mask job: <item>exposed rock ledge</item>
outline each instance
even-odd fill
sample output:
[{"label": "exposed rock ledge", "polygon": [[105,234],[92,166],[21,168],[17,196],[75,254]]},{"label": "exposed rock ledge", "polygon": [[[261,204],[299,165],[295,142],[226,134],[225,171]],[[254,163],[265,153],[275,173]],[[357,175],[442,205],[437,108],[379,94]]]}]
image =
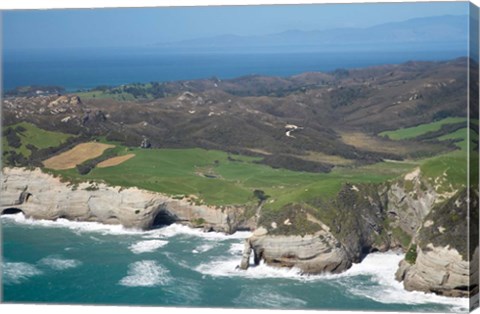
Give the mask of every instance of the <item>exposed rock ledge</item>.
[{"label": "exposed rock ledge", "polygon": [[274,236],[268,235],[267,230],[261,226],[253,234],[250,238],[246,239],[240,269],[247,269],[249,265],[250,254],[253,250],[255,264],[259,264],[262,259],[269,265],[285,267],[295,267],[308,274],[316,274],[325,272],[332,273],[339,273],[344,271],[351,267],[351,263],[343,246],[327,231],[323,230],[319,231],[312,235],[298,236],[282,236],[278,235]]},{"label": "exposed rock ledge", "polygon": [[[443,247],[436,247],[429,245],[427,250],[421,250],[419,247],[415,264],[411,265],[406,260],[402,260],[395,276],[397,280],[402,281],[403,279],[405,289],[409,291],[415,291],[433,292],[440,295],[456,297],[469,297],[471,290],[469,284],[472,277],[471,271],[475,271],[475,267],[470,267],[470,263],[464,260],[457,250]],[[478,247],[475,253],[478,262]]]},{"label": "exposed rock ledge", "polygon": [[4,213],[22,211],[28,218],[54,220],[60,218],[79,221],[90,221],[108,224],[120,224],[128,228],[148,229],[155,225],[175,222],[187,224],[193,227],[202,227],[209,230],[231,233],[240,228],[249,228],[248,222],[242,220],[243,209],[231,207],[223,208],[191,204],[186,200],[177,200],[158,193],[132,188],[111,187],[105,184],[89,183],[81,183],[77,185],[68,184],[49,174],[43,173],[40,169],[30,170],[22,168],[3,168],[2,173],[2,179],[0,213]]},{"label": "exposed rock ledge", "polygon": [[[85,183],[74,185],[61,182],[59,178],[43,173],[40,169],[30,170],[19,168],[3,168],[2,175],[0,213],[22,211],[27,217],[52,220],[60,218],[82,221],[94,221],[109,224],[120,224],[130,228],[148,229],[157,224],[176,222],[216,231],[231,233],[239,229],[255,229],[256,223],[253,219],[246,221],[243,217],[243,208],[228,207],[222,208],[195,205],[186,200],[177,200],[162,194],[133,188],[112,187],[105,184]],[[387,194],[388,213],[395,213],[399,224],[406,233],[410,232],[414,239],[423,241],[437,239],[438,244],[418,245],[416,259],[413,265],[406,261],[402,261],[396,275],[397,279],[404,282],[406,290],[416,290],[457,297],[466,297],[478,294],[478,267],[472,267],[470,263],[463,258],[457,247],[449,246],[449,241],[438,237],[432,238],[432,230],[436,230],[447,239],[462,238],[462,234],[467,232],[465,221],[465,195],[460,193],[432,212],[434,203],[429,195],[419,195],[419,203],[414,206],[399,206],[398,198],[408,201],[407,193],[398,190],[397,185],[392,185],[389,190],[382,192]],[[269,265],[287,267],[296,267],[305,273],[314,274],[325,272],[338,273],[348,270],[356,259],[351,247],[368,247],[388,249],[388,245],[369,245],[368,234],[376,231],[365,231],[367,236],[356,238],[347,233],[347,241],[340,239],[332,233],[328,227],[321,226],[322,230],[302,236],[296,235],[287,236],[269,234],[266,228],[262,227],[257,228],[251,237],[246,239],[244,252],[240,267],[247,270],[252,251],[256,265],[263,259]],[[354,198],[357,213],[378,217],[382,217],[380,210],[387,206],[371,204],[374,198]],[[454,228],[452,222],[442,221],[441,217],[450,217],[442,211],[455,209],[460,218]],[[415,220],[402,220],[404,210],[408,213],[411,208],[415,209],[422,208]],[[341,229],[350,229],[359,230],[360,224],[350,226],[347,222],[356,220],[345,220],[345,224]],[[474,264],[478,265],[478,247],[473,256]],[[449,231],[443,233],[442,225],[450,226]],[[364,204],[358,201],[363,199],[372,200]],[[384,240],[393,243],[394,239]]]}]

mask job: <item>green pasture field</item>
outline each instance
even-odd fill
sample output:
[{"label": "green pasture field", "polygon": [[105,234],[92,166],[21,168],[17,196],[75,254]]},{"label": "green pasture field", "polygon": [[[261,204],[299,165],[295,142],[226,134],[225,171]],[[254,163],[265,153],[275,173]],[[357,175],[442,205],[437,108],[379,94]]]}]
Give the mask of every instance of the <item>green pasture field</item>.
[{"label": "green pasture field", "polygon": [[20,154],[24,155],[26,157],[30,157],[31,151],[26,147],[29,143],[39,149],[58,146],[65,142],[68,138],[72,137],[72,135],[59,132],[55,132],[44,130],[39,128],[33,124],[25,122],[20,123],[7,127],[3,127],[3,133],[9,128],[14,129],[18,127],[23,127],[26,131],[18,132],[17,133],[21,141],[21,145],[19,148],[15,148],[8,146],[8,142],[5,135],[2,138],[2,152],[13,150]]},{"label": "green pasture field", "polygon": [[400,140],[411,139],[424,134],[440,130],[443,125],[457,123],[465,122],[465,126],[466,124],[467,118],[457,117],[450,117],[441,120],[426,124],[422,124],[414,127],[406,128],[399,129],[390,131],[386,131],[379,134],[380,136],[384,136],[389,138],[392,140]]},{"label": "green pasture field", "polygon": [[88,174],[81,177],[75,169],[54,172],[73,181],[102,181],[115,186],[134,187],[164,193],[170,195],[195,195],[200,203],[219,206],[226,205],[244,205],[257,203],[258,199],[254,197],[253,191],[262,189],[268,197],[265,208],[275,209],[291,203],[300,203],[313,198],[323,197],[327,199],[335,196],[345,182],[356,183],[368,182],[373,183],[379,183],[395,177],[412,170],[417,164],[407,163],[384,162],[373,165],[355,168],[336,168],[330,173],[315,173],[299,172],[282,169],[274,169],[269,166],[257,163],[260,158],[233,155],[220,151],[195,148],[191,149],[144,149],[135,148],[122,150],[122,153],[132,153],[136,156],[121,164],[111,167],[94,169]]},{"label": "green pasture field", "polygon": [[[288,204],[307,204],[309,200],[318,199],[328,200],[334,198],[344,184],[379,183],[400,177],[420,166],[424,176],[434,178],[446,175],[445,188],[458,187],[466,183],[466,163],[467,159],[466,148],[466,129],[461,129],[440,137],[439,140],[455,140],[459,149],[451,152],[422,160],[396,161],[387,161],[365,166],[348,166],[336,167],[329,173],[312,173],[278,169],[259,163],[260,158],[235,155],[220,151],[196,148],[182,149],[151,149],[129,148],[116,143],[110,143],[116,145],[114,149],[116,155],[134,154],[134,157],[118,165],[104,168],[95,168],[85,175],[80,175],[76,169],[56,171],[48,169],[45,171],[58,175],[72,182],[89,181],[104,182],[113,186],[134,187],[163,193],[174,196],[196,195],[195,203],[220,206],[233,205],[255,205],[259,201],[254,194],[254,190],[262,190],[268,197],[264,205],[265,210],[277,210]],[[41,148],[59,145],[71,135],[42,130],[31,124],[20,123],[26,130],[20,134],[22,145],[18,150],[27,155],[30,151],[24,146],[29,143]],[[3,145],[7,145],[5,138]]]}]

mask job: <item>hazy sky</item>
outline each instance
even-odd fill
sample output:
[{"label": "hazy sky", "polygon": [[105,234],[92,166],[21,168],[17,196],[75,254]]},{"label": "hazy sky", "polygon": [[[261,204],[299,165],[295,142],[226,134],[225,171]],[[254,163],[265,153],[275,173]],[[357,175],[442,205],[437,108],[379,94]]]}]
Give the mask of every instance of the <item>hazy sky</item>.
[{"label": "hazy sky", "polygon": [[95,47],[124,47],[149,45],[161,42],[166,42],[225,34],[248,35],[257,35],[275,33],[293,29],[300,30],[320,30],[343,27],[366,27],[389,22],[405,20],[418,17],[445,15],[463,15],[468,13],[468,2],[432,2],[428,3],[362,4],[320,4],[314,5],[213,7],[110,9],[3,11],[3,40],[5,49],[50,48]]}]

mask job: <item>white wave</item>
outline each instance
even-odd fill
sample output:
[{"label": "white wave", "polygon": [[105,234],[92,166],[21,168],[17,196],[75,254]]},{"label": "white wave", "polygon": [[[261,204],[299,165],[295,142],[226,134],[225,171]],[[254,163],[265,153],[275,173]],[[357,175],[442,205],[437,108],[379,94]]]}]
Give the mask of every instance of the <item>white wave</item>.
[{"label": "white wave", "polygon": [[212,261],[208,263],[202,264],[195,268],[195,270],[203,274],[218,277],[234,277],[232,276],[248,278],[282,278],[297,279],[301,280],[303,278],[300,274],[300,270],[295,268],[278,268],[269,266],[262,262],[257,266],[252,266],[246,271],[238,269],[240,261],[238,257],[233,259]]},{"label": "white wave", "polygon": [[120,235],[127,234],[141,234],[145,232],[138,229],[132,229],[126,228],[121,225],[109,225],[95,222],[91,222],[73,221],[65,219],[50,220],[46,220],[27,218],[21,213],[10,215],[2,215],[0,219],[7,221],[12,221],[18,224],[26,225],[30,225],[39,227],[58,228],[64,228],[69,229],[76,232],[94,232],[104,234]]},{"label": "white wave", "polygon": [[3,262],[2,265],[3,280],[4,284],[18,284],[25,281],[34,276],[40,275],[43,273],[33,265],[27,263],[21,262]]},{"label": "white wave", "polygon": [[253,288],[249,286],[241,292],[239,296],[232,301],[239,306],[243,306],[246,302],[252,306],[259,308],[278,308],[282,309],[289,308],[304,308],[307,304],[307,302],[301,299],[293,297],[287,294],[274,291],[270,288],[261,287],[259,288]]},{"label": "white wave", "polygon": [[53,228],[66,228],[78,232],[94,232],[103,234],[118,235],[143,235],[144,238],[167,238],[179,235],[189,235],[199,237],[210,240],[215,240],[244,239],[250,236],[251,232],[240,231],[230,235],[219,232],[205,232],[201,229],[195,228],[191,228],[187,226],[179,224],[174,224],[162,228],[150,230],[147,231],[133,228],[126,228],[121,225],[109,225],[96,222],[91,222],[73,221],[65,219],[58,219],[54,221],[50,220],[39,220],[25,217],[21,212],[17,214],[7,215],[0,216],[2,220],[14,222],[19,224]]},{"label": "white wave", "polygon": [[376,285],[361,284],[361,280],[355,281],[355,285],[352,284],[352,280],[340,281],[354,295],[365,297],[382,303],[393,304],[428,304],[433,303],[453,306],[453,310],[464,310],[468,309],[468,298],[456,298],[444,297],[433,294],[414,291],[410,292],[405,290],[402,283],[395,280],[395,273],[398,267],[399,262],[403,259],[403,254],[392,252],[385,253],[373,253],[368,255],[361,263],[353,265],[349,270],[342,274],[328,276],[333,279],[345,277],[354,277],[367,274]]},{"label": "white wave", "polygon": [[229,249],[229,253],[233,254],[231,255],[241,256],[243,253],[244,247],[244,243],[232,243]]},{"label": "white wave", "polygon": [[197,247],[193,250],[192,249],[192,253],[196,254],[201,253],[207,252],[208,251],[215,247],[215,244],[209,243],[205,244],[204,244]]},{"label": "white wave", "polygon": [[40,260],[39,264],[47,266],[52,269],[55,270],[64,270],[72,268],[76,268],[82,264],[80,261],[72,259],[64,259],[56,257],[47,257]]},{"label": "white wave", "polygon": [[164,238],[168,238],[173,237],[179,235],[188,235],[192,236],[199,237],[209,240],[215,240],[220,241],[232,239],[243,239],[248,238],[251,234],[251,232],[240,231],[230,235],[219,232],[206,232],[201,229],[195,228],[191,228],[187,226],[179,224],[174,224],[158,229],[146,231],[144,237],[148,238],[157,237]]},{"label": "white wave", "polygon": [[[203,274],[218,277],[231,277],[236,276],[246,278],[280,278],[306,282],[323,281],[333,281],[345,287],[349,293],[359,296],[368,298],[381,303],[392,304],[408,304],[412,305],[429,304],[440,304],[452,306],[452,311],[460,311],[468,309],[468,298],[455,298],[445,297],[427,293],[406,291],[403,287],[403,284],[395,280],[395,275],[399,262],[403,259],[403,254],[392,252],[385,253],[375,253],[369,254],[360,264],[354,264],[348,271],[338,274],[303,275],[299,269],[295,268],[279,268],[266,265],[262,262],[257,266],[252,266],[246,271],[237,268],[241,259],[237,256],[233,258],[213,261],[199,265],[195,270]],[[239,247],[232,245],[231,250],[239,249]],[[370,280],[366,280],[360,276],[369,276]]]},{"label": "white wave", "polygon": [[164,285],[168,284],[171,280],[169,275],[169,271],[160,265],[156,261],[150,260],[145,260],[143,261],[136,262],[129,265],[128,275],[120,280],[119,284],[124,286],[135,287],[150,287]]},{"label": "white wave", "polygon": [[168,242],[169,241],[159,240],[147,240],[145,241],[141,241],[134,244],[129,247],[129,248],[133,253],[138,254],[149,252],[152,252],[156,250],[161,247],[165,246]]}]

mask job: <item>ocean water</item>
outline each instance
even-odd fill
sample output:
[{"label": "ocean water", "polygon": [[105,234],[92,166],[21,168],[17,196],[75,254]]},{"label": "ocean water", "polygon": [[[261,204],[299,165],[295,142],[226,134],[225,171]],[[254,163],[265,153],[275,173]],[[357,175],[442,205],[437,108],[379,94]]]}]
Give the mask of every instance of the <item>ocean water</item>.
[{"label": "ocean water", "polygon": [[297,53],[258,53],[254,54],[210,53],[197,54],[193,53],[162,53],[153,49],[134,50],[130,49],[103,49],[99,50],[89,50],[46,52],[37,51],[19,52],[5,52],[3,62],[3,87],[6,92],[18,86],[37,85],[53,85],[65,87],[69,91],[83,90],[102,85],[116,86],[124,84],[137,82],[141,83],[197,79],[214,77],[225,79],[254,74],[274,76],[288,76],[313,71],[332,71],[339,68],[353,68],[377,65],[403,63],[411,60],[424,61],[440,61],[466,56],[466,51],[454,50],[387,52],[339,52]]},{"label": "ocean water", "polygon": [[350,270],[338,275],[301,276],[297,269],[279,269],[262,264],[244,271],[235,269],[241,259],[244,238],[249,236],[249,232],[238,232],[232,235],[209,233],[175,224],[150,231],[128,230],[118,226],[109,226],[96,223],[72,222],[66,220],[50,221],[38,221],[27,219],[21,214],[1,216],[3,247],[2,276],[4,302],[11,303],[88,304],[116,305],[147,305],[156,306],[282,309],[321,309],[387,311],[419,311],[454,312],[467,311],[468,299],[449,298],[417,292],[406,292],[394,278],[397,265],[402,258],[401,254],[394,252],[370,254],[362,263],[354,265]]}]

